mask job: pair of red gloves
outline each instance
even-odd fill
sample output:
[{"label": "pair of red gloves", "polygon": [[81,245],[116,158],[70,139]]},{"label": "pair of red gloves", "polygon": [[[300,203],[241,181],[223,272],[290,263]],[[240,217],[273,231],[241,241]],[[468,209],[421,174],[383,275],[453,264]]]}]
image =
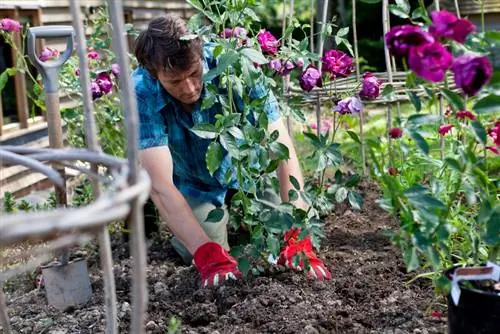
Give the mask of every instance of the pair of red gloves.
[{"label": "pair of red gloves", "polygon": [[[195,266],[201,275],[201,287],[207,287],[216,286],[229,279],[236,279],[242,275],[238,269],[236,260],[220,245],[214,242],[207,242],[198,248],[193,256]],[[293,257],[302,252],[309,263],[310,268],[308,274],[309,279],[327,280],[331,279],[331,275],[321,260],[312,251],[313,247],[310,237],[308,236],[302,240],[296,240],[300,231],[297,229],[287,232],[285,235],[286,244],[281,250],[278,264],[284,265],[288,268],[298,271],[304,270],[305,264],[302,258],[296,268],[293,264]]]}]

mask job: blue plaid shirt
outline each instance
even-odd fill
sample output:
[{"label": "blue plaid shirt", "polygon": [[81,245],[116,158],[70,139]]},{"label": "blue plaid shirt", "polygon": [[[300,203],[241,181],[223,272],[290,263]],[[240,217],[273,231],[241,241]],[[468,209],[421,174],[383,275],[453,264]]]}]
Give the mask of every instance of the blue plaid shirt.
[{"label": "blue plaid shirt", "polygon": [[[172,155],[174,171],[173,176],[175,185],[184,196],[219,206],[223,204],[228,188],[239,188],[238,184],[234,177],[228,182],[224,181],[228,169],[232,168],[231,160],[225,150],[222,162],[218,170],[211,176],[208,170],[205,158],[208,146],[214,139],[202,139],[190,130],[196,124],[215,123],[215,115],[220,114],[222,110],[220,104],[216,103],[208,109],[201,111],[201,102],[205,95],[205,88],[203,89],[200,100],[195,105],[191,114],[185,112],[179,102],[170,96],[157,80],[150,75],[146,69],[139,67],[132,74],[135,86],[139,116],[139,146],[141,150],[159,146],[168,146]],[[280,117],[276,98],[271,91],[266,91],[260,84],[252,88],[250,96],[255,99],[260,99],[266,97],[264,108],[270,124],[277,121]],[[203,67],[205,73],[217,65],[213,55],[214,44],[208,43],[204,47]],[[241,106],[242,102],[240,98],[237,104]]]}]

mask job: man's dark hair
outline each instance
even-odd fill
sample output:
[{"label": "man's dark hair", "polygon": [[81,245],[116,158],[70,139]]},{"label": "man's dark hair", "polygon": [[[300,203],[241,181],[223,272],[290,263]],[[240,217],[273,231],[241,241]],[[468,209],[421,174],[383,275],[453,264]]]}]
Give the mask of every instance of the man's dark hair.
[{"label": "man's dark hair", "polygon": [[179,16],[172,14],[169,14],[152,20],[149,24],[147,29],[141,32],[136,41],[135,55],[140,65],[148,70],[150,74],[156,77],[158,72],[164,70],[183,71],[189,69],[202,55],[202,41],[198,38],[190,40],[181,40],[180,38],[188,34],[186,22]]}]

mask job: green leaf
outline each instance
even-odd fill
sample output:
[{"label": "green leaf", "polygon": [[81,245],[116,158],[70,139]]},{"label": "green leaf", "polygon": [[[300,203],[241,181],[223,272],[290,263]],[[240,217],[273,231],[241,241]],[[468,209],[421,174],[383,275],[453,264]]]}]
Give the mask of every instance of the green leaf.
[{"label": "green leaf", "polygon": [[346,199],[348,195],[348,190],[344,187],[340,187],[335,194],[335,199],[337,203],[341,203]]},{"label": "green leaf", "polygon": [[395,90],[393,85],[391,84],[386,84],[383,89],[382,92],[381,96],[386,99],[390,100],[394,100],[395,98]]},{"label": "green leaf", "polygon": [[219,167],[222,161],[223,155],[223,153],[221,145],[217,142],[212,142],[209,146],[206,155],[207,168],[208,168],[210,175],[214,175],[213,174]]},{"label": "green leaf", "polygon": [[216,127],[212,124],[204,123],[205,124],[200,124],[193,126],[193,127],[190,131],[194,133],[199,137],[206,139],[213,139],[217,137],[219,133]]},{"label": "green leaf", "polygon": [[275,160],[271,160],[271,161],[267,167],[265,171],[266,174],[272,173],[273,172],[278,168],[280,163],[281,163],[281,160],[277,159],[273,159]]},{"label": "green leaf", "polygon": [[363,198],[358,192],[354,191],[349,191],[348,198],[349,203],[353,208],[357,210],[361,210],[363,205]]},{"label": "green leaf", "polygon": [[290,202],[295,201],[298,199],[298,192],[296,190],[292,189],[291,188],[288,192],[289,200]]},{"label": "green leaf", "polygon": [[409,0],[396,0],[396,3],[398,7],[406,13],[409,14],[411,9],[410,5],[408,1]]},{"label": "green leaf", "polygon": [[357,185],[361,178],[359,174],[354,174],[346,181],[345,186],[348,187],[352,187],[356,185]]},{"label": "green leaf", "polygon": [[427,14],[428,15],[425,9],[421,7],[415,9],[412,14],[411,17],[412,20],[417,20],[415,19],[423,18],[423,19],[427,18]]},{"label": "green leaf", "polygon": [[250,266],[249,261],[247,257],[242,257],[238,259],[238,268],[245,278],[247,276],[250,269]]},{"label": "green leaf", "polygon": [[259,17],[255,12],[255,11],[248,7],[246,7],[243,9],[243,13],[249,17],[255,22],[260,22],[260,18]]},{"label": "green leaf", "polygon": [[407,93],[411,101],[415,108],[417,113],[418,113],[421,111],[422,107],[422,105],[420,97],[414,92],[407,91]]},{"label": "green leaf", "polygon": [[500,95],[490,94],[489,95],[477,101],[473,107],[473,109],[477,114],[481,114],[496,113],[500,112]]},{"label": "green leaf", "polygon": [[409,202],[414,206],[418,208],[423,208],[427,210],[431,208],[445,210],[446,206],[438,199],[426,193],[424,193],[420,190],[415,190],[411,188],[404,192]]},{"label": "green leaf", "polygon": [[261,112],[259,116],[259,120],[258,122],[260,127],[264,129],[267,129],[268,127],[268,118],[266,113],[265,112]]},{"label": "green leaf", "polygon": [[292,175],[291,176],[290,174],[289,179],[293,186],[296,190],[300,190],[300,185],[297,179]]},{"label": "green leaf", "polygon": [[308,37],[306,37],[300,42],[299,46],[299,50],[302,51],[306,51],[308,50],[309,42],[309,41]]},{"label": "green leaf", "polygon": [[356,143],[361,144],[361,141],[358,135],[354,132],[350,130],[345,131],[347,132],[347,133]]},{"label": "green leaf", "polygon": [[473,121],[472,120],[471,125],[472,129],[476,137],[481,143],[481,144],[486,145],[487,141],[487,131],[478,119],[477,119]]},{"label": "green leaf", "polygon": [[201,13],[196,13],[192,15],[188,22],[188,29],[190,32],[194,32],[198,30],[200,27],[202,23],[202,17]]},{"label": "green leaf", "polygon": [[442,93],[445,98],[454,106],[456,110],[461,110],[465,109],[465,104],[463,98],[457,93],[447,89],[442,89]]},{"label": "green leaf", "polygon": [[255,49],[251,48],[244,48],[240,50],[240,53],[247,57],[251,61],[260,65],[265,64],[269,63],[268,62],[267,58],[259,51]]},{"label": "green leaf", "polygon": [[231,134],[227,132],[222,132],[219,138],[222,146],[229,154],[232,157],[239,159],[241,158],[241,153],[235,139],[234,138]]},{"label": "green leaf", "polygon": [[205,221],[205,222],[214,223],[220,222],[223,218],[225,214],[225,210],[221,208],[216,208],[212,210],[211,210],[208,215]]},{"label": "green leaf", "polygon": [[340,29],[339,29],[336,34],[336,36],[341,37],[342,37],[346,36],[349,32],[349,27],[344,27]]},{"label": "green leaf", "polygon": [[446,164],[455,170],[461,173],[462,171],[463,173],[463,168],[461,167],[459,162],[455,159],[451,158],[446,158],[445,161]]},{"label": "green leaf", "polygon": [[381,0],[359,0],[359,1],[370,4],[375,4],[381,2]]},{"label": "green leaf", "polygon": [[10,76],[14,76],[16,73],[17,72],[15,68],[6,68],[0,75],[0,92],[3,90],[8,81],[8,77]]},{"label": "green leaf", "polygon": [[270,253],[274,255],[278,255],[280,251],[280,243],[276,236],[271,234],[267,236],[266,241],[267,248]]},{"label": "green leaf", "polygon": [[407,121],[407,125],[411,127],[411,126],[415,127],[416,126],[425,124],[425,125],[438,123],[437,122],[441,119],[441,117],[437,115],[427,114],[414,114],[410,116],[409,116]]},{"label": "green leaf", "polygon": [[204,75],[204,81],[210,81],[221,74],[223,72],[230,66],[234,64],[238,59],[239,58],[238,53],[232,50],[229,50],[229,51],[221,55],[217,67],[216,67],[212,69]]},{"label": "green leaf", "polygon": [[389,7],[390,12],[394,15],[399,17],[405,19],[409,18],[409,13],[405,12],[405,10],[396,5],[392,4],[390,4]]},{"label": "green leaf", "polygon": [[409,131],[410,136],[415,142],[421,151],[427,155],[429,154],[429,146],[426,140],[416,131]]},{"label": "green leaf", "polygon": [[407,266],[407,271],[409,272],[417,269],[420,265],[418,257],[417,248],[411,245],[406,249],[404,250],[403,255],[404,260]]}]

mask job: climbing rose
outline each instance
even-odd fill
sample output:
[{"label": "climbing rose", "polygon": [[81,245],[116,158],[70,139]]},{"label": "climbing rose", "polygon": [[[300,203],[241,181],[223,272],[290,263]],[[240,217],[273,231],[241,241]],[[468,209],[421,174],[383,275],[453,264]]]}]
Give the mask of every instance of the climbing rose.
[{"label": "climbing rose", "polygon": [[278,50],[279,42],[270,32],[263,29],[258,33],[257,38],[258,42],[261,47],[262,51],[269,54],[276,54]]},{"label": "climbing rose", "polygon": [[75,75],[78,76],[80,75],[80,70],[81,69],[77,68],[75,70]]},{"label": "climbing rose", "polygon": [[345,77],[349,75],[352,71],[353,67],[352,59],[348,55],[341,51],[335,50],[328,50],[322,58],[323,64],[323,73],[329,73],[332,77],[341,76]]},{"label": "climbing rose", "polygon": [[438,82],[443,80],[446,72],[451,65],[453,60],[451,53],[442,45],[436,42],[431,44],[424,44],[420,46],[410,48],[408,60],[409,66],[418,76],[433,82]]},{"label": "climbing rose", "polygon": [[221,37],[227,38],[234,37],[241,37],[243,38],[247,36],[248,35],[248,31],[242,27],[240,27],[238,26],[233,29],[229,28],[226,28],[222,34],[221,32]]},{"label": "climbing rose", "polygon": [[[333,123],[331,120],[327,119],[325,120],[323,120],[320,129],[320,133],[322,133],[323,134],[328,132],[331,128],[333,124]],[[316,130],[317,128],[317,124],[318,123],[314,122],[310,124],[310,128]]]},{"label": "climbing rose", "polygon": [[395,176],[399,174],[399,173],[398,169],[394,167],[390,167],[388,170],[388,174],[392,176]]},{"label": "climbing rose", "polygon": [[453,127],[453,125],[451,124],[445,124],[440,126],[438,131],[441,136],[443,136],[447,134]]},{"label": "climbing rose", "polygon": [[290,60],[286,60],[284,63],[282,69],[281,67],[280,75],[283,76],[287,75],[288,74],[295,68],[295,64]]},{"label": "climbing rose", "polygon": [[96,81],[92,81],[91,84],[91,89],[92,97],[94,100],[102,96],[103,94],[100,87]]},{"label": "climbing rose", "polygon": [[385,38],[387,46],[392,55],[399,57],[405,57],[408,55],[410,48],[420,46],[424,44],[433,43],[434,39],[430,34],[422,30],[420,27],[412,25],[404,25],[400,26],[395,26],[386,34]]},{"label": "climbing rose", "polygon": [[113,75],[118,76],[120,73],[120,68],[118,64],[115,63],[111,65],[111,70],[113,74]]},{"label": "climbing rose", "polygon": [[303,58],[297,58],[296,63],[295,63],[298,68],[302,68],[304,66],[304,62]]},{"label": "climbing rose", "polygon": [[13,32],[18,32],[20,31],[22,26],[21,25],[18,21],[9,18],[5,18],[0,20],[0,30],[8,31]]},{"label": "climbing rose", "polygon": [[478,56],[470,54],[466,54],[456,58],[452,65],[451,69],[454,74],[455,83],[457,87],[461,88],[463,92],[469,96],[475,96],[483,86],[488,83],[492,76],[493,72],[492,66],[487,56]]},{"label": "climbing rose", "polygon": [[370,100],[371,99],[375,99],[379,97],[380,93],[380,87],[382,83],[382,81],[369,72],[365,72],[367,73],[364,73],[363,78],[362,88],[359,94],[361,98]]},{"label": "climbing rose", "polygon": [[493,140],[495,144],[495,145],[500,146],[500,122],[496,122],[495,126],[487,131],[489,134]]},{"label": "climbing rose", "polygon": [[109,73],[105,72],[100,72],[96,77],[96,81],[100,89],[103,94],[107,94],[111,92],[113,85]]},{"label": "climbing rose", "polygon": [[337,107],[336,105],[335,111],[340,113],[342,115],[355,113],[359,113],[363,111],[364,106],[360,99],[356,97],[347,97],[349,98],[345,98],[338,102]]},{"label": "climbing rose", "polygon": [[486,146],[486,149],[490,150],[491,152],[495,154],[500,155],[500,149],[498,147],[492,146]]},{"label": "climbing rose", "polygon": [[321,75],[317,69],[312,65],[309,65],[305,71],[300,74],[299,79],[299,83],[302,89],[309,92],[310,91],[316,86],[318,87],[322,87],[322,82]]},{"label": "climbing rose", "polygon": [[88,54],[88,58],[93,59],[97,59],[99,58],[99,54],[95,51],[90,51]]},{"label": "climbing rose", "polygon": [[429,28],[429,32],[436,37],[441,37],[454,40],[460,43],[464,43],[467,36],[471,33],[476,31],[476,27],[471,21],[464,19],[459,19],[453,14],[445,10],[440,11],[435,11],[431,13],[432,23]]},{"label": "climbing rose", "polygon": [[50,60],[52,60],[58,57],[59,56],[59,52],[58,50],[47,47],[46,47],[40,52],[39,57],[40,61],[44,62]]},{"label": "climbing rose", "polygon": [[271,59],[268,64],[269,68],[270,68],[278,72],[280,71],[282,67],[281,60],[279,59]]},{"label": "climbing rose", "polygon": [[389,136],[394,139],[396,139],[401,138],[403,134],[403,130],[400,128],[391,128],[389,131]]},{"label": "climbing rose", "polygon": [[456,117],[463,120],[467,118],[471,120],[475,120],[477,118],[475,114],[474,115],[471,111],[465,110],[461,110],[456,113]]}]

